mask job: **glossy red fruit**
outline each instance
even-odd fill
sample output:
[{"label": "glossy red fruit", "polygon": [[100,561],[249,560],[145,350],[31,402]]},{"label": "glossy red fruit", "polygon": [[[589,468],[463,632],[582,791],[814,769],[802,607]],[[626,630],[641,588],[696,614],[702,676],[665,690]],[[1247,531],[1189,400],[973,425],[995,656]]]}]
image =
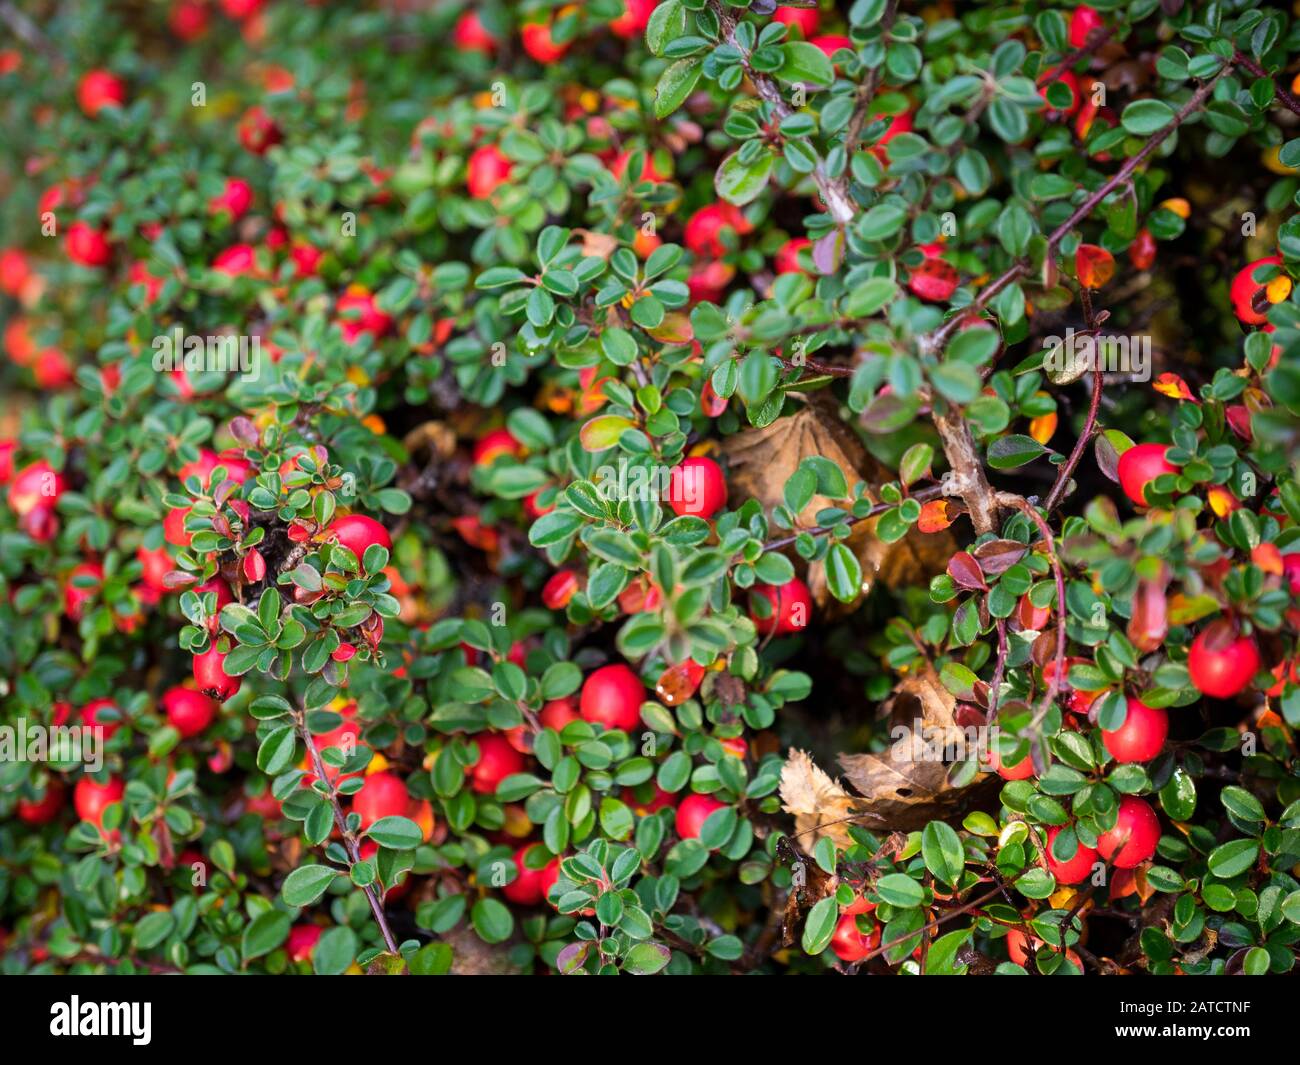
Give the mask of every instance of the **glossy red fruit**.
[{"label": "glossy red fruit", "polygon": [[1010,781],[1026,779],[1035,775],[1032,758],[1028,751],[1016,764],[1004,765],[1000,755],[996,748],[990,747],[989,754],[989,766],[1004,779]]},{"label": "glossy red fruit", "polygon": [[520,458],[523,453],[523,446],[506,428],[499,428],[485,433],[476,441],[472,451],[472,459],[475,465],[483,466],[490,465],[500,457]]},{"label": "glossy red fruit", "polygon": [[1128,449],[1119,457],[1118,474],[1121,486],[1126,495],[1137,505],[1147,506],[1146,487],[1156,476],[1179,472],[1179,468],[1168,461],[1166,455],[1168,447],[1162,444],[1149,443],[1136,445]]},{"label": "glossy red fruit", "polygon": [[88,71],[81,79],[77,89],[78,104],[87,116],[94,117],[106,106],[122,107],[126,100],[126,90],[124,82],[109,71],[102,69]]},{"label": "glossy red fruit", "polygon": [[204,36],[208,30],[209,14],[205,0],[176,0],[170,9],[168,22],[173,33],[184,42],[192,42]]},{"label": "glossy red fruit", "polygon": [[1070,45],[1074,48],[1081,48],[1087,46],[1091,33],[1104,27],[1103,19],[1097,10],[1087,5],[1078,5],[1071,16],[1068,37]]},{"label": "glossy red fruit", "polygon": [[1124,723],[1116,730],[1102,730],[1102,737],[1106,749],[1118,763],[1141,763],[1149,761],[1157,756],[1163,747],[1168,733],[1168,714],[1164,709],[1149,707],[1131,695],[1127,700],[1127,710]]},{"label": "glossy red fruit", "polygon": [[808,7],[801,7],[779,6],[772,16],[773,20],[793,29],[797,27],[805,40],[810,40],[817,32],[819,24],[819,14],[816,8]]},{"label": "glossy red fruit", "polygon": [[1137,234],[1128,250],[1128,255],[1131,263],[1137,270],[1149,270],[1154,263],[1157,252],[1157,244],[1155,238],[1145,226]]},{"label": "glossy red fruit", "polygon": [[86,605],[96,597],[104,576],[102,565],[97,562],[85,562],[74,567],[70,572],[64,588],[64,611],[67,617],[74,621],[80,621],[83,617]]},{"label": "glossy red fruit", "polygon": [[876,908],[876,904],[868,900],[863,894],[859,893],[855,898],[853,902],[840,908],[840,914],[855,915],[873,912]]},{"label": "glossy red fruit", "polygon": [[778,251],[774,259],[774,265],[777,274],[797,273],[810,273],[799,263],[799,253],[806,248],[811,247],[811,239],[804,237],[796,237],[786,241]]},{"label": "glossy red fruit", "polygon": [[1097,850],[1101,857],[1118,869],[1131,869],[1154,856],[1160,835],[1160,827],[1157,815],[1148,803],[1138,797],[1126,796],[1120,800],[1116,826],[1099,837]]},{"label": "glossy red fruit", "polygon": [[[1017,928],[1009,928],[1006,937],[1006,944],[1010,960],[1016,964],[1025,967],[1029,964],[1030,956],[1027,936]],[[1070,949],[1066,950],[1066,958],[1079,969],[1083,968],[1082,962],[1075,950]],[[1032,943],[1035,951],[1044,951],[1053,952],[1053,948],[1049,947],[1039,937],[1032,937]]]},{"label": "glossy red fruit", "polygon": [[177,476],[183,481],[195,476],[204,489],[211,487],[211,476],[219,466],[225,469],[225,479],[242,485],[254,473],[251,464],[239,454],[226,452],[220,454],[205,448],[200,450],[199,458],[181,466]]},{"label": "glossy red fruit", "polygon": [[211,267],[212,271],[233,278],[255,276],[258,272],[255,249],[250,244],[236,244],[223,250],[213,260]]},{"label": "glossy red fruit", "polygon": [[541,597],[545,606],[552,610],[563,610],[581,587],[579,576],[572,570],[566,568],[558,571],[550,577],[542,588]]},{"label": "glossy red fruit", "polygon": [[248,211],[252,204],[253,196],[252,186],[245,180],[238,178],[228,178],[225,183],[222,192],[209,200],[208,209],[211,214],[225,213],[233,220],[240,218]]},{"label": "glossy red fruit", "polygon": [[123,780],[112,776],[105,784],[99,784],[87,777],[82,777],[75,786],[73,799],[75,811],[82,820],[90,822],[102,828],[103,815],[107,807],[122,800],[125,788]]},{"label": "glossy red fruit", "polygon": [[192,538],[191,534],[185,530],[185,522],[189,515],[191,507],[177,507],[169,510],[164,520],[164,538],[167,542],[180,547],[189,547]]},{"label": "glossy red fruit", "polygon": [[678,836],[683,840],[698,838],[705,822],[715,811],[726,808],[726,804],[708,795],[692,793],[681,800],[676,812],[675,825]]},{"label": "glossy red fruit", "polygon": [[531,844],[520,848],[515,852],[513,859],[517,872],[517,877],[501,889],[507,899],[519,905],[534,906],[544,901],[546,892],[558,877],[559,859],[555,857],[541,869],[531,869],[526,867],[525,860],[528,853],[541,845]]},{"label": "glossy red fruit", "polygon": [[811,619],[812,603],[810,590],[804,581],[796,576],[784,585],[778,586],[759,584],[754,586],[752,594],[765,600],[769,606],[768,617],[761,618],[752,610],[751,616],[758,631],[765,634],[772,633],[783,635],[801,631],[807,627]]},{"label": "glossy red fruit", "polygon": [[931,302],[946,302],[952,296],[959,284],[959,277],[955,268],[936,254],[927,256],[923,262],[911,270],[908,281],[909,290],[919,298]]},{"label": "glossy red fruit", "polygon": [[373,294],[363,285],[350,285],[339,298],[336,304],[337,323],[344,338],[349,344],[353,343],[363,334],[368,334],[377,340],[387,335],[391,331],[393,319],[380,309]]},{"label": "glossy red fruit", "polygon": [[856,915],[847,913],[842,913],[831,939],[830,947],[833,953],[844,963],[854,964],[862,961],[880,947],[880,927],[877,923],[870,933],[863,933],[858,929]]},{"label": "glossy red fruit", "polygon": [[391,537],[386,528],[379,522],[365,515],[353,514],[337,518],[324,531],[323,538],[338,543],[352,551],[359,560],[363,559],[367,548],[376,544],[391,551],[392,545]]},{"label": "glossy red fruit", "polygon": [[285,944],[285,949],[290,960],[294,962],[310,961],[315,948],[324,930],[321,926],[312,924],[300,924],[292,927]]},{"label": "glossy red fruit", "polygon": [[1286,586],[1290,589],[1292,596],[1300,596],[1300,553],[1290,553],[1282,557],[1283,575]]},{"label": "glossy red fruit", "polygon": [[469,157],[467,167],[467,186],[470,196],[476,199],[488,199],[496,189],[510,180],[513,164],[495,145],[485,145],[475,150]]},{"label": "glossy red fruit", "polygon": [[547,702],[537,716],[542,727],[560,731],[570,723],[580,719],[577,707],[571,697],[565,697]]},{"label": "glossy red fruit", "polygon": [[180,686],[174,686],[166,691],[159,701],[171,725],[185,738],[196,736],[205,731],[216,717],[219,709],[218,704],[198,691]]},{"label": "glossy red fruit", "polygon": [[580,700],[580,715],[585,720],[612,729],[632,730],[639,724],[641,703],[645,700],[645,689],[637,674],[625,664],[617,663],[604,666],[591,673],[583,683]]},{"label": "glossy red fruit", "polygon": [[112,698],[99,698],[88,703],[80,710],[80,716],[83,727],[102,729],[102,737],[106,740],[112,737],[122,724],[122,718]]},{"label": "glossy red fruit", "polygon": [[833,57],[835,52],[841,49],[853,50],[853,44],[849,37],[842,35],[823,35],[811,38],[808,42],[823,51],[828,58]]},{"label": "glossy red fruit", "polygon": [[716,259],[727,253],[728,249],[723,240],[723,234],[729,230],[738,235],[744,235],[752,231],[753,227],[746,219],[740,209],[729,203],[723,202],[704,206],[694,212],[685,225],[684,242],[689,249],[699,256]]},{"label": "glossy red fruit", "polygon": [[1067,860],[1059,860],[1054,855],[1054,843],[1063,826],[1055,826],[1048,829],[1046,860],[1049,870],[1060,885],[1071,885],[1081,883],[1091,874],[1092,868],[1098,857],[1098,851],[1078,841],[1074,856]]},{"label": "glossy red fruit", "polygon": [[51,778],[46,785],[44,796],[38,800],[20,798],[15,806],[18,819],[29,825],[44,825],[55,819],[64,807],[66,799],[66,793],[63,785],[59,780]]},{"label": "glossy red fruit", "polygon": [[[1069,69],[1050,68],[1039,75],[1037,82],[1040,94],[1048,108],[1047,114],[1048,120],[1072,116],[1078,111],[1082,101],[1082,91],[1077,76]],[[1071,91],[1071,104],[1059,110],[1053,109],[1048,96],[1049,87],[1058,82],[1063,84]]]},{"label": "glossy red fruit", "polygon": [[610,30],[618,37],[628,39],[639,37],[645,30],[659,0],[623,0],[624,12],[609,23]]},{"label": "glossy red fruit", "polygon": [[563,57],[570,47],[570,43],[557,44],[553,39],[551,23],[526,23],[521,30],[521,39],[524,50],[535,60],[543,64],[553,63]]},{"label": "glossy red fruit", "polygon": [[1237,634],[1228,623],[1218,623],[1210,626],[1198,635],[1191,646],[1187,664],[1192,683],[1202,694],[1221,699],[1232,698],[1245,690],[1261,667],[1261,658],[1255,641],[1251,637]]},{"label": "glossy red fruit", "polygon": [[477,12],[472,10],[462,14],[456,23],[452,33],[452,43],[458,51],[477,51],[489,56],[497,48],[497,40],[484,26]]},{"label": "glossy red fruit", "polygon": [[205,652],[194,656],[193,665],[193,674],[200,691],[222,703],[239,691],[243,680],[237,676],[230,676],[225,672],[224,663],[227,655],[219,650],[214,642]]},{"label": "glossy red fruit", "polygon": [[111,260],[111,249],[105,232],[95,228],[85,221],[79,221],[72,224],[65,233],[64,244],[65,253],[72,262],[90,268],[97,268],[105,265]]},{"label": "glossy red fruit", "polygon": [[525,764],[523,756],[511,746],[506,738],[495,733],[475,735],[473,739],[479,749],[479,759],[466,769],[471,789],[480,794],[491,794],[495,792],[501,781],[509,776],[522,772]]},{"label": "glossy red fruit", "polygon": [[669,507],[679,516],[692,516],[709,519],[725,505],[727,496],[726,482],[721,467],[713,459],[703,456],[689,457],[671,469],[668,496]]},{"label": "glossy red fruit", "polygon": [[282,131],[261,105],[254,105],[247,110],[241,118],[237,130],[239,140],[244,149],[255,155],[261,155],[282,141]]},{"label": "glossy red fruit", "polygon": [[403,780],[393,772],[381,771],[367,776],[361,788],[352,797],[352,810],[360,816],[362,831],[384,817],[393,816],[405,816],[410,804],[409,792]]},{"label": "glossy red fruit", "polygon": [[[1267,306],[1261,295],[1265,282],[1255,280],[1254,275],[1256,269],[1265,266],[1281,266],[1284,260],[1278,255],[1272,255],[1252,261],[1236,273],[1230,286],[1230,298],[1235,314],[1242,323],[1248,325],[1264,325],[1267,321],[1266,312]],[[1265,310],[1256,309],[1259,303],[1265,303]]]}]

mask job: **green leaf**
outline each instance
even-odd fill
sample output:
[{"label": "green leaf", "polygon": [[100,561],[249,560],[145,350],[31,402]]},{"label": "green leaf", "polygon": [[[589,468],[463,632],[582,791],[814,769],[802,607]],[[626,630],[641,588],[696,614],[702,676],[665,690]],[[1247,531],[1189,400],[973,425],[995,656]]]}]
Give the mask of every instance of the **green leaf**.
[{"label": "green leaf", "polygon": [[471,922],[479,937],[489,944],[501,943],[510,937],[514,929],[514,919],[509,909],[495,898],[484,898],[475,903],[471,912]]},{"label": "green leaf", "polygon": [[942,822],[931,821],[922,832],[922,855],[927,869],[936,877],[951,886],[956,886],[965,865],[965,856],[961,841],[954,829]]},{"label": "green leaf", "polygon": [[423,833],[415,822],[403,816],[386,816],[378,820],[366,830],[365,834],[382,846],[395,850],[412,850],[423,841]]},{"label": "green leaf", "polygon": [[776,72],[777,78],[790,83],[802,83],[809,86],[829,86],[834,79],[834,68],[828,56],[818,46],[802,41],[792,41],[784,44],[784,62]]},{"label": "green leaf", "polygon": [[356,957],[359,946],[358,937],[352,929],[346,926],[338,926],[324,931],[312,952],[313,971],[318,975],[341,975],[351,966]]},{"label": "green leaf", "polygon": [[288,936],[291,926],[290,917],[280,910],[269,910],[256,918],[245,927],[241,942],[241,954],[245,961],[263,956],[278,947]]},{"label": "green leaf", "polygon": [[679,59],[667,68],[660,77],[655,92],[655,114],[657,118],[663,118],[675,111],[692,92],[701,75],[703,67],[703,60],[699,57]]},{"label": "green leaf", "polygon": [[287,904],[297,907],[309,906],[322,896],[340,871],[324,865],[316,864],[297,868],[290,872],[286,878],[281,890],[282,897]]},{"label": "green leaf", "polygon": [[742,153],[739,149],[726,157],[715,174],[715,190],[722,199],[735,205],[742,206],[754,200],[766,187],[776,162],[776,156],[770,151],[762,151],[757,158],[748,164],[741,160]]},{"label": "green leaf", "polygon": [[1037,441],[1026,435],[1015,434],[999,438],[992,443],[988,450],[988,464],[995,469],[1009,469],[1021,466],[1045,453],[1047,449]]},{"label": "green leaf", "polygon": [[1174,118],[1174,112],[1171,106],[1162,100],[1148,98],[1134,101],[1125,108],[1121,118],[1121,123],[1126,131],[1137,136],[1148,136],[1163,128]]},{"label": "green leaf", "polygon": [[861,565],[858,559],[847,545],[837,542],[830,547],[825,562],[827,585],[833,596],[841,602],[851,602],[861,593],[862,573]]},{"label": "green leaf", "polygon": [[671,959],[671,951],[664,945],[651,942],[641,942],[633,945],[622,958],[622,971],[635,975],[652,975],[663,969]]},{"label": "green leaf", "polygon": [[829,944],[839,920],[838,906],[833,894],[818,901],[809,912],[805,922],[802,937],[802,949],[809,955],[819,955]]},{"label": "green leaf", "polygon": [[1248,870],[1256,861],[1259,851],[1259,844],[1256,840],[1238,839],[1221,845],[1210,852],[1207,863],[1214,875],[1222,879],[1230,879]]}]

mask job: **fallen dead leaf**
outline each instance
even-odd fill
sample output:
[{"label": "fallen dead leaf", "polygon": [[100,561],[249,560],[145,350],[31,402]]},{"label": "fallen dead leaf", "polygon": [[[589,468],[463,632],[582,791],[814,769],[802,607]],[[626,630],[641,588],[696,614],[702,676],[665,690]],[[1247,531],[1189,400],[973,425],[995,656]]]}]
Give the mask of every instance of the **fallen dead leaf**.
[{"label": "fallen dead leaf", "polygon": [[795,816],[795,831],[803,850],[810,850],[818,837],[827,836],[843,848],[852,845],[846,819],[855,813],[855,803],[852,797],[813,762],[807,752],[791,749],[781,773],[779,792],[786,812]]},{"label": "fallen dead leaf", "polygon": [[[783,500],[784,485],[806,457],[817,455],[829,460],[841,469],[851,489],[860,480],[869,484],[868,496],[875,502],[874,487],[892,478],[892,474],[868,454],[855,433],[839,418],[834,398],[821,390],[804,396],[805,408],[762,429],[748,429],[725,439],[722,450],[727,459],[732,506],[738,506],[750,498],[758,499],[768,513]],[[941,572],[956,544],[947,532],[923,534],[915,529],[897,543],[886,544],[875,535],[876,520],[857,524],[846,542],[862,564],[863,579],[859,597],[844,605],[830,595],[822,562],[808,567],[807,581],[814,601],[827,617],[834,617],[850,612],[878,579],[888,588],[927,583],[930,577]],[[838,504],[824,496],[814,496],[798,517],[801,527],[816,527],[818,511]]]}]

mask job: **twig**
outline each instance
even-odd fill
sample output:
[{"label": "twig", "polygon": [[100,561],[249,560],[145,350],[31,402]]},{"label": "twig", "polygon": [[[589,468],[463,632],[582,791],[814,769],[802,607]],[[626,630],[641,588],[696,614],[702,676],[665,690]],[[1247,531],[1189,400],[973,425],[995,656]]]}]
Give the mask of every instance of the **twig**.
[{"label": "twig", "polygon": [[[1094,361],[1093,378],[1093,390],[1085,424],[1076,441],[1070,455],[1059,471],[1056,481],[1048,495],[1044,507],[1050,513],[1059,503],[1065,492],[1071,477],[1096,429],[1096,424],[1103,391],[1104,373],[1099,355]],[[1086,328],[1091,332],[1096,330],[1096,319],[1089,290],[1081,286],[1080,293],[1084,311]]]},{"label": "twig", "polygon": [[1234,51],[1234,62],[1243,67],[1254,76],[1260,78],[1269,78],[1274,81],[1275,98],[1296,115],[1300,115],[1300,99],[1279,84],[1257,63],[1239,50]]},{"label": "twig", "polygon": [[[834,529],[842,527],[844,523],[833,526],[820,526],[803,530],[788,536],[769,541],[762,546],[764,552],[782,549],[795,543],[802,535],[806,534],[816,537],[829,533]],[[932,485],[917,491],[907,497],[923,503],[942,497],[945,493],[942,485]],[[860,517],[854,518],[847,524],[851,527],[870,520],[899,505],[894,503],[879,503],[872,506],[868,513]]]},{"label": "twig", "polygon": [[[844,144],[845,151],[850,158],[856,149],[861,138],[862,131],[866,124],[870,107],[876,96],[881,78],[882,65],[871,69],[866,80],[858,87],[856,105],[846,129]],[[889,0],[880,22],[882,40],[889,36],[897,16],[898,0]]]},{"label": "twig", "polygon": [[[751,68],[748,54],[741,46],[735,36],[736,20],[718,0],[709,0],[709,5],[719,19],[723,38],[741,54],[741,61],[760,98],[771,106],[777,124],[794,113],[784,98],[779,87],[772,78]],[[845,193],[826,173],[824,161],[819,159],[812,173],[812,177],[831,216],[839,226],[847,225],[855,217],[855,209]]]},{"label": "twig", "polygon": [[[1198,89],[1167,124],[1151,136],[1139,152],[1129,158],[1119,170],[1080,203],[1065,221],[1048,235],[1046,255],[1053,255],[1060,244],[1113,191],[1125,183],[1162,143],[1205,103],[1215,86],[1231,67],[1231,63],[1225,63],[1221,69]],[[1022,258],[982,289],[970,304],[962,308],[933,332],[919,340],[923,352],[939,352],[969,315],[983,310],[999,294],[1028,271],[1030,264],[1028,259]]]},{"label": "twig", "polygon": [[[306,710],[293,710],[293,720],[299,736],[305,744],[315,774],[329,789],[329,800],[332,806],[335,822],[342,836],[345,848],[353,865],[361,861],[358,843],[355,836],[348,828],[336,790],[327,773],[306,722]],[[395,956],[399,955],[398,946],[389,926],[383,907],[371,884],[361,888],[368,900],[389,952]]]}]

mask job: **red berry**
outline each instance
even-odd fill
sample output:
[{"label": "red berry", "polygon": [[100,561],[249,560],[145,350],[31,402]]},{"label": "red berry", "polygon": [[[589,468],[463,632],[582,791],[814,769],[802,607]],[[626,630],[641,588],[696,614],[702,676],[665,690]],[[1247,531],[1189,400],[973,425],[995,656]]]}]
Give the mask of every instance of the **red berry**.
[{"label": "red berry", "polygon": [[485,145],[475,150],[469,157],[467,167],[467,186],[470,196],[476,199],[488,199],[496,189],[510,180],[513,164],[495,145]]},{"label": "red berry", "polygon": [[840,917],[830,944],[832,952],[842,961],[851,964],[861,962],[876,950],[880,944],[880,927],[877,923],[870,933],[862,933],[858,928],[855,914],[844,913]]},{"label": "red berry", "polygon": [[1075,854],[1068,861],[1055,858],[1053,850],[1056,838],[1062,830],[1062,826],[1055,826],[1048,829],[1046,857],[1048,868],[1059,884],[1070,885],[1082,882],[1090,875],[1093,865],[1097,860],[1097,851],[1081,842],[1077,843]]},{"label": "red berry", "polygon": [[164,538],[167,542],[180,547],[189,547],[192,538],[191,534],[185,530],[184,524],[190,512],[190,507],[177,507],[169,510],[164,520]]},{"label": "red berry", "polygon": [[120,778],[110,777],[107,783],[101,785],[84,776],[77,784],[74,790],[74,809],[81,819],[102,827],[103,814],[107,807],[123,799],[125,784]]},{"label": "red berry", "polygon": [[80,710],[80,716],[84,727],[101,729],[104,740],[110,739],[122,724],[121,716],[117,709],[113,700],[109,698],[99,698],[88,703]]},{"label": "red berry", "polygon": [[17,817],[26,824],[41,825],[48,823],[58,816],[65,803],[65,789],[61,782],[52,778],[47,783],[44,796],[39,800],[19,799],[16,805]]},{"label": "red berry", "polygon": [[462,14],[455,25],[452,34],[452,43],[458,51],[476,51],[489,55],[494,51],[497,45],[497,40],[484,26],[477,12],[471,10]]},{"label": "red berry", "polygon": [[247,110],[240,120],[237,132],[241,145],[252,154],[261,155],[282,140],[282,133],[277,125],[260,105],[255,105]]},{"label": "red berry", "polygon": [[659,0],[623,0],[624,12],[609,23],[610,30],[617,36],[626,39],[631,39],[642,34],[647,26],[651,15]]},{"label": "red berry", "polygon": [[1118,473],[1121,486],[1126,495],[1136,504],[1146,506],[1146,488],[1155,477],[1166,474],[1179,472],[1179,468],[1168,461],[1166,455],[1168,449],[1166,445],[1152,443],[1135,445],[1124,452],[1119,458]]},{"label": "red berry", "polygon": [[410,805],[409,791],[402,779],[392,772],[380,771],[367,776],[361,788],[352,797],[352,811],[360,815],[362,831],[384,817],[405,815]]},{"label": "red berry", "polygon": [[171,725],[185,738],[193,737],[205,731],[216,717],[219,707],[213,700],[195,690],[179,686],[174,686],[164,693],[160,701]]},{"label": "red berry", "polygon": [[1154,263],[1157,252],[1156,239],[1145,226],[1137,234],[1128,251],[1128,255],[1131,263],[1137,270],[1149,270]]},{"label": "red berry", "polygon": [[855,50],[849,37],[841,35],[824,35],[811,38],[808,42],[823,51],[828,58],[833,57],[834,53],[840,49]]},{"label": "red berry", "polygon": [[989,753],[989,766],[1004,779],[1010,781],[1026,779],[1035,775],[1035,772],[1031,755],[1027,752],[1021,760],[1011,765],[1004,765],[997,749],[991,747]]},{"label": "red berry", "polygon": [[602,725],[608,729],[633,730],[641,720],[640,707],[645,698],[644,686],[635,672],[624,663],[605,665],[591,673],[586,679],[581,690],[580,713],[584,720]]},{"label": "red berry", "polygon": [[377,339],[384,337],[392,328],[392,318],[379,309],[374,296],[363,285],[350,285],[336,303],[337,322],[345,340],[350,344],[354,343],[364,332]]},{"label": "red berry", "polygon": [[1202,694],[1221,699],[1232,698],[1247,688],[1261,666],[1260,654],[1254,640],[1248,636],[1236,634],[1228,623],[1219,623],[1210,626],[1199,634],[1193,642],[1188,657],[1188,669],[1192,683]]},{"label": "red berry", "polygon": [[952,265],[937,256],[928,257],[919,265],[911,270],[907,285],[913,294],[924,300],[932,302],[944,302],[951,298],[959,283],[958,273]]},{"label": "red berry", "polygon": [[726,202],[707,205],[695,211],[685,226],[684,241],[688,248],[697,255],[717,259],[729,251],[722,238],[723,231],[730,230],[739,235],[750,233],[753,227],[736,206]]},{"label": "red berry", "polygon": [[240,677],[227,675],[223,664],[227,655],[219,650],[214,642],[205,652],[194,656],[193,665],[193,673],[199,689],[203,693],[222,702],[230,698],[239,691],[242,681]]},{"label": "red berry", "polygon": [[570,723],[580,719],[580,715],[571,697],[565,697],[547,702],[539,714],[539,722],[543,727],[552,729],[558,732]]},{"label": "red berry", "polygon": [[1266,313],[1256,309],[1258,300],[1265,283],[1254,279],[1256,269],[1265,266],[1280,266],[1284,263],[1279,255],[1272,255],[1252,261],[1236,273],[1230,286],[1230,298],[1236,315],[1243,324],[1252,325],[1264,325],[1267,321]]},{"label": "red berry", "polygon": [[541,596],[544,604],[548,609],[557,610],[564,609],[581,587],[578,575],[571,569],[561,569],[551,576],[542,588]]},{"label": "red berry", "polygon": [[679,516],[689,515],[709,519],[725,505],[727,493],[724,475],[718,463],[708,457],[699,456],[686,459],[671,470],[668,500],[670,507]]},{"label": "red berry", "polygon": [[693,793],[683,798],[678,807],[674,824],[678,835],[682,840],[698,838],[705,822],[714,812],[725,808],[728,805],[708,795]]},{"label": "red berry", "polygon": [[1117,869],[1132,869],[1153,856],[1160,836],[1160,825],[1156,814],[1150,805],[1142,799],[1127,795],[1120,800],[1116,826],[1099,837],[1097,852]]},{"label": "red berry", "polygon": [[819,15],[816,8],[779,6],[773,14],[773,20],[792,28],[797,27],[805,40],[809,40],[816,34],[819,24]]},{"label": "red berry", "polygon": [[484,433],[475,443],[472,453],[473,462],[477,466],[490,466],[500,457],[505,456],[514,459],[521,457],[523,453],[523,445],[504,427]]},{"label": "red berry", "polygon": [[754,586],[752,594],[765,600],[769,604],[768,616],[761,618],[751,611],[751,616],[758,631],[765,634],[772,633],[783,635],[801,631],[807,627],[811,618],[812,603],[810,590],[803,580],[796,576],[784,585],[778,586],[759,584]]},{"label": "red berry", "polygon": [[246,276],[256,276],[259,272],[254,248],[248,244],[236,244],[220,252],[213,260],[211,268],[214,272],[234,278]]},{"label": "red berry", "polygon": [[79,221],[72,224],[65,235],[64,242],[65,253],[72,262],[90,268],[102,267],[111,260],[111,248],[104,232],[83,221]]},{"label": "red berry", "polygon": [[225,469],[225,479],[242,485],[253,473],[253,469],[246,459],[236,453],[224,452],[219,454],[209,449],[200,449],[199,459],[182,465],[177,474],[183,482],[192,476],[198,479],[203,488],[209,488],[212,474],[219,466]]},{"label": "red berry", "polygon": [[530,906],[540,904],[545,898],[546,891],[558,876],[559,858],[553,859],[541,869],[528,869],[525,864],[526,855],[541,844],[532,844],[520,848],[515,852],[513,859],[518,874],[516,878],[502,888],[503,893],[510,901],[520,905]]},{"label": "red berry", "polygon": [[334,541],[351,550],[359,560],[363,560],[366,549],[370,546],[377,544],[391,551],[392,541],[387,529],[379,522],[365,515],[354,514],[336,518],[322,533],[324,539]]},{"label": "red berry", "polygon": [[571,45],[567,42],[561,45],[553,41],[551,23],[528,23],[521,28],[521,40],[525,51],[534,59],[540,63],[547,64],[553,63],[565,55]]},{"label": "red berry", "polygon": [[810,273],[799,262],[799,254],[803,249],[811,247],[811,239],[804,237],[797,237],[786,241],[778,251],[775,257],[774,263],[777,274],[798,273]]},{"label": "red berry", "polygon": [[93,117],[104,107],[110,105],[121,107],[125,104],[126,94],[125,84],[108,70],[96,69],[86,73],[79,82],[77,92],[78,103],[86,115]]},{"label": "red berry", "polygon": [[179,39],[190,42],[203,37],[208,30],[209,16],[205,0],[176,0],[169,14],[169,26]]},{"label": "red berry", "polygon": [[1134,697],[1129,697],[1127,701],[1127,711],[1124,723],[1117,730],[1102,730],[1103,741],[1106,749],[1119,763],[1140,763],[1149,761],[1157,756],[1162,748],[1168,733],[1168,714],[1164,709],[1149,707]]},{"label": "red berry", "polygon": [[1068,37],[1070,45],[1074,48],[1081,48],[1086,46],[1092,32],[1104,28],[1104,23],[1098,11],[1088,5],[1080,5],[1074,11],[1070,20]]},{"label": "red berry", "polygon": [[102,565],[97,562],[87,562],[78,565],[72,569],[64,588],[64,612],[72,621],[80,621],[83,616],[86,604],[96,597],[104,576]]},{"label": "red berry", "polygon": [[525,763],[522,755],[511,746],[506,738],[495,733],[488,733],[474,737],[479,750],[479,758],[467,768],[471,789],[480,794],[493,794],[502,781],[509,776],[523,771]]},{"label": "red berry", "polygon": [[323,930],[321,926],[312,924],[300,924],[292,927],[286,941],[285,948],[290,960],[294,962],[310,961],[315,948],[322,934]]},{"label": "red berry", "polygon": [[246,213],[252,204],[253,192],[251,185],[245,180],[238,178],[228,178],[221,193],[209,200],[208,209],[211,214],[227,212],[233,221]]}]

